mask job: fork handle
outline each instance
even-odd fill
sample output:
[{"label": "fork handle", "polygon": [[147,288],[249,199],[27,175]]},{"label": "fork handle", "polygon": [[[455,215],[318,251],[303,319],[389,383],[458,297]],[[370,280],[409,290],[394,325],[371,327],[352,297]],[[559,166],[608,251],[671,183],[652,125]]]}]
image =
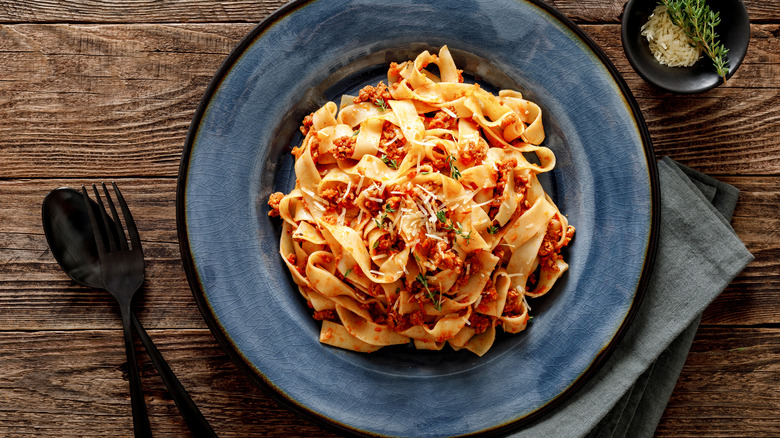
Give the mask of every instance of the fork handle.
[{"label": "fork handle", "polygon": [[132,321],[138,335],[147,352],[148,355],[162,379],[164,384],[171,395],[193,437],[198,438],[211,438],[217,436],[209,424],[165,360],[139,321],[134,313],[131,313]]},{"label": "fork handle", "polygon": [[142,389],[138,365],[136,358],[132,332],[130,307],[129,303],[126,305],[120,305],[120,310],[122,318],[125,344],[127,358],[133,420],[135,438],[146,438],[152,436],[150,423]]}]

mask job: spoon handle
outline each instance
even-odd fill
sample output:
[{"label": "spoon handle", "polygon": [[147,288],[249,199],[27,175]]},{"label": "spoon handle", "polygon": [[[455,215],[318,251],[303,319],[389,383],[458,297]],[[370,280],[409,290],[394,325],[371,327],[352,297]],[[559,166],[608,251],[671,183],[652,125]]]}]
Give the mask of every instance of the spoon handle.
[{"label": "spoon handle", "polygon": [[140,376],[136,358],[132,332],[131,319],[129,304],[120,306],[120,310],[123,324],[124,339],[127,358],[132,411],[134,430],[134,434],[136,438],[148,438],[152,436],[151,429],[141,384]]},{"label": "spoon handle", "polygon": [[164,384],[171,395],[193,437],[198,438],[207,438],[217,437],[210,425],[173,372],[139,321],[134,313],[132,315],[132,321],[137,333],[151,360],[162,379]]}]

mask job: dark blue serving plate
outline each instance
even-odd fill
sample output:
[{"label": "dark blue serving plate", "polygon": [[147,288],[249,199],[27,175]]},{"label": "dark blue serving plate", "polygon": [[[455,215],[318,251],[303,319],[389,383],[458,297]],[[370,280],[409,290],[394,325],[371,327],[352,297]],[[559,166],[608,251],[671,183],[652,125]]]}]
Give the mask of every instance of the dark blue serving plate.
[{"label": "dark blue serving plate", "polygon": [[[656,166],[648,134],[640,112],[624,81],[596,44],[559,12],[541,2],[504,0],[478,1],[296,1],[280,9],[252,31],[225,61],[208,88],[192,122],[182,157],[177,194],[177,217],[182,255],[192,291],[210,328],[227,353],[253,381],[302,414],[351,434],[434,437],[505,432],[554,410],[556,405],[579,387],[610,352],[637,307],[652,264],[659,210]],[[571,267],[551,292],[531,303],[534,322],[519,335],[500,335],[492,349],[480,359],[467,351],[416,351],[399,345],[367,355],[332,348],[318,343],[319,323],[312,319],[278,254],[280,223],[268,217],[267,197],[276,190],[290,191],[295,180],[289,148],[301,139],[296,131],[303,117],[329,100],[385,78],[388,63],[412,58],[423,49],[435,50],[446,43],[468,77],[492,89],[515,88],[542,107],[547,137],[544,144],[555,152],[558,166],[543,181],[554,200],[578,230],[565,256]]]}]

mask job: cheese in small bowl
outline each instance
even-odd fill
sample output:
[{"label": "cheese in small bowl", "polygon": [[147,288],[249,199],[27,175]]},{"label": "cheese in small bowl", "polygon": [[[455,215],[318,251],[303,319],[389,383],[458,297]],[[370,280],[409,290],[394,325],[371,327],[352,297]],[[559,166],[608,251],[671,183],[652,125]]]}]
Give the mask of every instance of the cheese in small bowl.
[{"label": "cheese in small bowl", "polygon": [[662,64],[672,67],[689,67],[695,64],[702,56],[701,50],[691,38],[687,36],[683,29],[673,23],[664,5],[658,5],[653,11],[648,20],[641,28],[641,35],[647,39],[650,50],[657,61]]}]

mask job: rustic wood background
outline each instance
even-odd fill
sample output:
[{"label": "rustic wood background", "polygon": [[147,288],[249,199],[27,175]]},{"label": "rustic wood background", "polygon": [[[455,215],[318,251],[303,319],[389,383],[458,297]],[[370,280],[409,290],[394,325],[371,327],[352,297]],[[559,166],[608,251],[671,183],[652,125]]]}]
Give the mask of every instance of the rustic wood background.
[{"label": "rustic wood background", "polygon": [[[175,220],[176,177],[185,136],[196,107],[213,74],[236,43],[260,21],[285,2],[276,0],[94,0],[0,0],[0,319],[0,436],[132,436],[132,427],[121,329],[117,308],[108,294],[76,285],[59,268],[48,249],[41,226],[40,203],[52,188],[115,179],[128,199],[142,235],[147,261],[147,280],[136,306],[141,321],[221,437],[310,435],[329,436],[333,434],[298,417],[255,388],[226,357],[207,328],[190,292],[180,259]],[[732,225],[756,258],[706,311],[689,357],[656,433],[658,437],[687,436],[780,436],[780,82],[780,4],[776,1],[746,1],[751,19],[751,42],[745,61],[728,84],[696,96],[681,96],[662,92],[643,82],[626,62],[619,36],[623,0],[557,0],[550,2],[575,21],[602,46],[630,86],[646,118],[658,156],[668,156],[738,187],[742,192]],[[153,429],[158,436],[187,436],[188,432],[147,357],[141,353],[142,375]]]}]

